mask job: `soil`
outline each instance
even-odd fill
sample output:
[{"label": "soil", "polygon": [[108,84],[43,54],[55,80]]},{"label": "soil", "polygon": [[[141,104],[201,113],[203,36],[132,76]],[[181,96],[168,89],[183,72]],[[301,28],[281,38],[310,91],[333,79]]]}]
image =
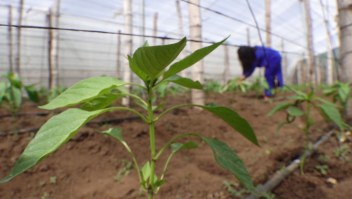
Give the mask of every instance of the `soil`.
[{"label": "soil", "polygon": [[[132,161],[129,154],[118,140],[97,133],[96,129],[105,130],[114,127],[121,127],[123,131],[123,137],[133,151],[140,166],[150,159],[148,127],[140,118],[108,123],[87,124],[68,142],[36,166],[6,183],[0,185],[0,198],[7,199],[114,199],[130,199],[147,198],[139,189],[138,174],[134,168],[127,174],[118,179],[117,175],[121,169],[126,168],[126,162]],[[156,122],[156,146],[157,150],[161,149],[169,140],[177,135],[185,133],[197,133],[209,138],[216,138],[227,143],[242,159],[247,167],[255,186],[263,184],[277,172],[289,164],[303,153],[304,137],[298,128],[303,126],[303,118],[297,118],[293,125],[286,125],[276,134],[277,125],[286,120],[286,113],[282,111],[266,118],[267,113],[278,104],[285,101],[275,101],[271,103],[264,103],[253,95],[246,95],[236,94],[235,101],[230,93],[207,96],[206,103],[214,102],[233,109],[249,122],[255,132],[261,147],[255,146],[220,119],[211,113],[190,108],[180,108],[166,115]],[[154,199],[221,199],[240,198],[248,195],[242,186],[232,186],[233,191],[228,191],[223,182],[238,182],[232,174],[216,164],[211,149],[198,139],[185,137],[178,140],[178,142],[195,141],[199,144],[199,149],[181,150],[172,157],[165,175],[166,181]],[[293,198],[318,198],[322,199],[351,198],[352,172],[351,153],[347,151],[343,157],[335,157],[334,150],[341,146],[334,135],[321,145],[311,159],[306,161],[303,175],[297,170],[280,184],[273,192],[276,198],[284,199]],[[27,132],[16,136],[6,136],[0,137],[0,179],[4,178],[9,172],[27,145],[33,138],[36,132]],[[53,113],[46,115],[21,115],[16,118],[16,124],[19,129],[39,127],[55,114]],[[330,130],[332,126],[323,122],[318,113],[313,111],[315,124],[311,129],[310,139],[313,143]],[[115,118],[134,116],[131,112],[117,111],[104,114],[94,119]],[[189,96],[178,96],[175,100],[171,95],[167,100],[166,108],[190,101]],[[156,173],[160,176],[165,162],[172,149],[167,149],[157,162]],[[12,131],[11,117],[0,117],[0,129],[4,132]],[[35,107],[31,102],[26,102],[19,113],[48,112]],[[327,174],[323,175],[316,167],[318,165],[328,165]],[[352,147],[351,134],[343,144]],[[0,115],[5,115],[10,113],[5,109],[1,108]],[[328,178],[336,179],[336,184],[327,183]],[[136,110],[143,111],[135,106]]]}]

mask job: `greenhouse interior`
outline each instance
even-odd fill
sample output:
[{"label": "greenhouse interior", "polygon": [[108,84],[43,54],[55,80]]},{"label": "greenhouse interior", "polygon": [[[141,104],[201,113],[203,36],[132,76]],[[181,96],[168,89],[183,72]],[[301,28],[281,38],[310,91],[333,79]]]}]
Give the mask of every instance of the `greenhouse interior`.
[{"label": "greenhouse interior", "polygon": [[0,0],[0,198],[9,199],[102,199],[204,199],[317,199],[352,198],[352,172],[352,85],[352,0],[249,0],[234,1],[226,0],[113,0]]}]

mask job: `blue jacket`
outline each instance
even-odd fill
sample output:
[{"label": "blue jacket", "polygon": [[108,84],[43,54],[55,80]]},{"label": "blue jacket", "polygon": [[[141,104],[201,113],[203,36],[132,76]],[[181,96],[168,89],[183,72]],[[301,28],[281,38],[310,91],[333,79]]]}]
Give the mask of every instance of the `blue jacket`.
[{"label": "blue jacket", "polygon": [[265,77],[268,83],[269,87],[270,88],[266,90],[265,95],[267,96],[271,96],[271,89],[275,88],[276,87],[275,82],[275,78],[277,81],[277,85],[281,87],[283,86],[283,82],[281,64],[281,56],[279,52],[273,49],[266,47],[259,46],[255,46],[256,50],[255,52],[256,60],[253,64],[251,69],[243,72],[244,77],[249,77],[254,71],[256,67],[265,67]]}]

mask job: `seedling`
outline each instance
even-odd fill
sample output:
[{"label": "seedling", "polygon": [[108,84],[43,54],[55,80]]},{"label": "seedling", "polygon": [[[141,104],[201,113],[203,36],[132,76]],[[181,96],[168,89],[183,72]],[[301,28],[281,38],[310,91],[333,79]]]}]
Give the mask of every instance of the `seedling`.
[{"label": "seedling", "polygon": [[205,84],[204,89],[206,95],[209,96],[212,92],[215,96],[214,97],[215,100],[216,98],[218,93],[219,94],[221,92],[222,88],[221,83],[217,81],[211,80],[205,80]]},{"label": "seedling", "polygon": [[[304,133],[306,142],[305,145],[305,151],[301,160],[301,164],[300,167],[302,175],[303,173],[303,169],[304,163],[306,156],[306,152],[310,147],[312,145],[309,139],[310,128],[313,124],[313,117],[311,117],[311,109],[316,108],[323,117],[328,121],[333,121],[340,129],[343,133],[345,128],[350,128],[349,125],[345,124],[342,119],[340,114],[336,108],[336,105],[330,102],[318,97],[314,97],[315,92],[314,92],[313,88],[308,95],[304,93],[289,87],[296,95],[287,98],[290,99],[295,100],[295,103],[291,103],[287,102],[279,104],[272,110],[266,115],[268,116],[272,115],[280,110],[287,109],[287,117],[285,122],[279,124],[277,128],[277,133],[283,125],[288,124],[294,122],[295,118],[299,116],[304,116],[305,126],[300,130]],[[306,106],[305,110],[301,110],[304,108],[300,108],[303,104]]]},{"label": "seedling", "polygon": [[340,157],[345,159],[345,161],[350,161],[348,157],[347,158],[348,153],[352,152],[351,151],[348,145],[345,144],[339,147],[334,150],[334,153],[336,157],[340,158]]},{"label": "seedling", "polygon": [[275,199],[275,194],[268,192],[264,192],[263,194],[262,192],[261,199]]},{"label": "seedling", "polygon": [[51,178],[50,176],[50,183],[52,184],[56,184],[57,180],[57,177],[56,176],[52,176]]},{"label": "seedling", "polygon": [[0,105],[10,110],[11,111],[12,123],[15,134],[16,135],[18,134],[16,124],[16,112],[21,108],[22,98],[22,88],[27,92],[28,98],[32,101],[39,104],[39,100],[38,93],[34,87],[34,85],[24,86],[22,83],[20,78],[15,76],[13,73],[9,72],[8,71],[7,75],[3,75],[2,77],[6,77],[8,81],[6,82],[0,82]]},{"label": "seedling", "polygon": [[329,161],[329,156],[325,154],[324,155],[320,155],[318,159],[320,162],[321,163],[327,163],[328,159]]},{"label": "seedling", "polygon": [[326,175],[327,173],[327,169],[328,169],[330,168],[326,165],[316,165],[315,168],[320,171],[320,172],[322,175]]},{"label": "seedling", "polygon": [[[239,184],[237,183],[232,182],[228,182],[225,180],[224,179],[223,184],[227,190],[230,194],[231,196],[236,197],[242,198],[244,197],[243,194],[247,193],[251,193],[246,189],[239,189],[241,190],[234,189],[239,187]],[[233,188],[234,187],[236,188]]]},{"label": "seedling", "polygon": [[[81,108],[71,108],[51,118],[41,127],[36,136],[29,144],[22,154],[12,170],[0,183],[6,182],[37,164],[73,137],[83,125],[96,116],[111,110],[126,110],[134,113],[149,125],[149,132],[151,157],[141,169],[132,151],[122,137],[122,128],[111,129],[101,132],[115,138],[120,141],[130,154],[138,174],[141,186],[148,195],[148,199],[152,199],[155,194],[159,191],[161,186],[165,181],[164,176],[169,162],[174,153],[183,149],[189,149],[196,148],[199,146],[193,141],[182,143],[174,143],[177,139],[187,136],[191,136],[200,139],[210,146],[213,152],[216,162],[222,167],[228,170],[249,190],[255,193],[255,189],[243,162],[231,149],[227,144],[216,139],[210,139],[194,133],[180,134],[173,138],[168,142],[157,152],[155,142],[155,124],[161,117],[169,112],[181,107],[197,107],[211,112],[221,118],[233,128],[254,144],[258,145],[257,139],[249,123],[233,110],[226,107],[219,106],[213,103],[206,106],[194,104],[185,104],[176,106],[168,109],[157,116],[152,112],[157,108],[152,105],[153,93],[158,87],[166,82],[171,82],[192,89],[202,89],[202,85],[197,81],[181,77],[176,74],[189,67],[203,58],[223,43],[227,39],[196,51],[182,60],[178,62],[173,63],[168,70],[164,73],[165,68],[175,59],[186,45],[186,38],[174,44],[149,47],[147,43],[142,47],[136,50],[132,57],[128,56],[129,63],[131,69],[138,77],[142,79],[145,85],[141,85],[133,83],[124,82],[118,79],[110,77],[95,77],[86,79],[79,82],[64,92],[48,104],[40,107],[51,110],[59,108],[82,104]],[[116,107],[104,108],[117,99],[124,96],[128,96],[137,100],[144,105],[147,112],[147,116],[133,109],[126,107]],[[166,162],[162,173],[159,177],[155,172],[155,165],[161,155],[171,145],[171,153]],[[137,95],[131,94],[125,89],[124,85],[134,85],[143,88],[147,93],[147,101],[145,101]],[[117,88],[121,93],[112,93],[111,90]],[[96,103],[89,103],[94,100]]]},{"label": "seedling", "polygon": [[112,179],[116,182],[122,182],[121,179],[123,176],[127,176],[133,169],[134,167],[133,163],[127,160],[122,160],[122,167],[118,172],[118,174]]}]

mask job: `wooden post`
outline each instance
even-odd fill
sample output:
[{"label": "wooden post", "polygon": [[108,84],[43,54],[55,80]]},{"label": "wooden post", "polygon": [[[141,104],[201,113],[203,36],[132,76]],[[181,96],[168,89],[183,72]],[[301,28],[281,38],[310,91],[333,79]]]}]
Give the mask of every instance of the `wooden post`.
[{"label": "wooden post", "polygon": [[117,46],[117,72],[116,74],[117,78],[120,78],[121,65],[120,61],[121,53],[121,32],[122,31],[118,30]]},{"label": "wooden post", "polygon": [[224,46],[224,63],[225,63],[223,75],[223,85],[227,84],[227,82],[230,78],[230,71],[229,56],[228,46],[226,43]]},{"label": "wooden post", "polygon": [[315,64],[314,53],[313,35],[312,24],[312,20],[310,10],[310,0],[303,0],[305,9],[306,21],[307,38],[307,42],[308,52],[307,50],[308,56],[308,61],[309,77],[308,81],[314,84],[317,83],[317,78],[316,73],[315,75],[317,69]]},{"label": "wooden post", "polygon": [[320,63],[321,65],[320,59],[319,57],[316,57],[316,83],[318,86],[321,82],[321,71],[320,66],[321,68]]},{"label": "wooden post", "polygon": [[245,29],[247,30],[247,45],[250,46],[251,45],[250,38],[250,29],[249,28]]},{"label": "wooden post", "polygon": [[157,29],[157,25],[158,13],[154,13],[154,21],[153,36],[154,36],[153,41],[153,46],[157,45],[156,44]]},{"label": "wooden post", "polygon": [[282,54],[281,52],[282,62],[281,61],[282,69],[282,73],[284,84],[287,84],[288,77],[287,68],[287,56],[285,52],[283,51],[285,50],[284,47],[284,41],[282,38],[281,43],[281,48]]},{"label": "wooden post", "polygon": [[270,35],[271,29],[271,0],[266,0],[266,13],[265,17],[266,21],[266,46],[270,48],[271,46],[271,33]]},{"label": "wooden post", "polygon": [[333,49],[331,39],[331,34],[329,29],[327,15],[326,17],[325,11],[322,0],[320,0],[320,3],[322,10],[324,21],[325,26],[326,30],[327,44],[327,62],[325,70],[325,76],[326,84],[328,85],[332,85],[333,83]]},{"label": "wooden post", "polygon": [[340,62],[342,71],[341,72],[341,79],[344,83],[345,82],[351,81],[352,77],[352,53],[351,55],[352,49],[352,26],[350,25],[352,22],[352,0],[340,0],[336,2],[338,3],[340,34]]},{"label": "wooden post", "polygon": [[8,29],[8,46],[9,58],[8,56],[9,60],[9,71],[13,73],[14,71],[13,67],[13,63],[12,58],[13,60],[12,53],[13,49],[12,48],[12,7],[10,4],[8,7],[8,26],[9,24]]},{"label": "wooden post", "polygon": [[[178,23],[179,33],[179,37],[180,39],[184,37],[183,30],[183,26],[182,15],[181,11],[180,4],[179,0],[176,0],[176,5],[178,17]],[[180,54],[180,58],[182,59],[187,56],[186,47],[185,50],[184,48]],[[187,69],[186,69],[182,71],[181,74],[182,77],[187,77]]]},{"label": "wooden post", "polygon": [[[51,53],[52,55],[52,38],[53,40],[52,30],[50,29],[48,29],[48,87],[50,90],[53,86],[52,87],[53,77],[53,71],[54,71],[52,62],[52,58]],[[51,18],[52,18],[51,14],[51,10],[47,11],[49,12],[46,17],[46,19],[48,27],[52,27],[52,22]]]},{"label": "wooden post", "polygon": [[20,77],[21,75],[21,58],[20,60],[21,54],[21,30],[22,20],[23,8],[24,0],[20,0],[20,3],[18,9],[18,14],[19,12],[17,24],[20,27],[17,27],[16,39],[17,41],[16,46],[15,63],[15,70],[14,72],[16,76]]},{"label": "wooden post", "polygon": [[[200,4],[200,0],[190,0],[190,2],[196,4],[196,5],[191,4],[188,4],[189,12],[190,35],[190,39],[195,40],[202,40],[201,27],[202,26],[201,21],[201,17],[200,8],[197,6],[195,6]],[[192,78],[194,81],[198,80],[202,85],[204,82],[204,75],[203,62],[202,60],[198,62],[192,67]],[[204,92],[203,90],[199,90],[193,89],[192,92],[192,104],[204,105],[205,104],[204,99]],[[198,42],[191,42],[191,52],[193,52],[201,48],[202,48],[202,43]]]},{"label": "wooden post", "polygon": [[[141,46],[143,45],[145,41],[143,40],[145,40],[144,36],[145,32],[145,14],[144,10],[145,4],[144,0],[140,0],[140,6],[139,4],[140,8],[140,24],[141,22],[140,29],[140,34],[142,35],[141,38],[141,43],[140,47]],[[142,81],[143,83],[143,80]]]},{"label": "wooden post", "polygon": [[[50,85],[50,89],[52,89],[58,86],[59,81],[58,80],[58,53],[59,35],[59,31],[57,30],[52,29],[51,32],[52,37],[51,42],[51,52],[50,50],[52,72],[51,75],[52,75]],[[59,27],[60,6],[60,0],[55,0],[53,7],[51,9],[50,19],[51,23],[51,27]]]},{"label": "wooden post", "polygon": [[[125,33],[128,34],[132,34],[132,0],[124,0],[124,23]],[[128,55],[132,56],[132,36],[126,34],[125,38],[124,53],[124,57]],[[128,59],[124,59],[124,76],[123,81],[126,82],[132,82],[132,73],[129,66],[129,62]],[[122,104],[128,107],[130,106],[130,97],[124,97],[122,101]],[[126,88],[130,91],[131,91],[131,86],[127,84]]]}]

